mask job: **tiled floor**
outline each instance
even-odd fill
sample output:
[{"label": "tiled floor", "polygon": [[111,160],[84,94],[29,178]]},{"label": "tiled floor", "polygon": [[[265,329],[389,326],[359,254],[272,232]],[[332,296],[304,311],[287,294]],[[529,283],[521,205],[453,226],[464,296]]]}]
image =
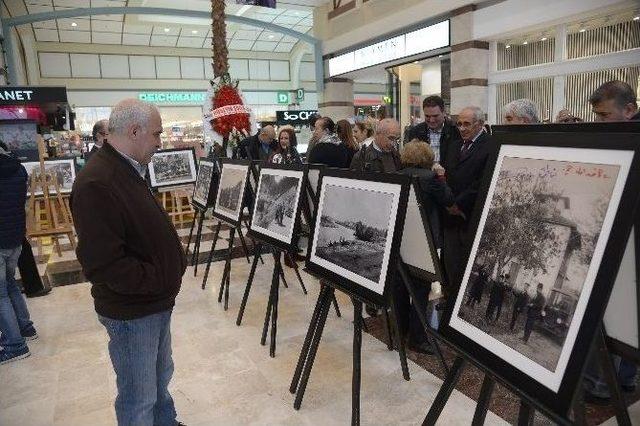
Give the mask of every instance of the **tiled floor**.
[{"label": "tiled floor", "polygon": [[[269,358],[268,347],[259,346],[259,341],[271,274],[272,261],[265,255],[266,264],[259,266],[243,325],[237,328],[235,320],[249,267],[245,259],[240,258],[233,261],[229,312],[225,312],[217,302],[217,291],[223,263],[214,262],[207,290],[201,290],[202,271],[193,279],[193,268],[188,268],[177,303],[172,324],[174,356],[176,369],[171,388],[181,420],[190,425],[275,424],[346,424],[350,422],[352,328],[350,302],[345,298],[339,298],[344,316],[339,319],[331,312],[301,410],[293,410],[293,398],[288,388],[317,294],[317,280],[303,273],[310,295],[303,295],[291,270],[286,271],[290,289],[281,289],[277,357]],[[30,345],[33,354],[30,358],[0,367],[0,426],[57,425],[115,425],[115,414],[112,406],[115,395],[115,378],[108,359],[106,334],[94,314],[88,283],[55,288],[48,296],[29,300],[29,305],[41,338]],[[397,355],[366,333],[363,337],[362,424],[420,424],[441,382],[432,375],[411,363],[411,382],[403,381]],[[473,416],[474,402],[456,391],[442,416],[442,424],[468,424]],[[488,424],[502,424],[502,420],[490,412]]]}]

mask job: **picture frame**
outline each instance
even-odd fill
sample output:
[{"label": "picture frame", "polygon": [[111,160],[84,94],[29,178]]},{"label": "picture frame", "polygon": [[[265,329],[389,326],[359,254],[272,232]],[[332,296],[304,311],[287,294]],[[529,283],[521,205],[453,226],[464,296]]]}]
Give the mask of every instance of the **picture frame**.
[{"label": "picture frame", "polygon": [[[56,169],[56,173],[58,177],[58,182],[60,186],[60,194],[70,194],[76,177],[77,164],[76,166],[76,157],[61,157],[63,158],[49,159],[44,159],[45,170],[50,171],[48,170]],[[40,161],[33,161],[31,162],[23,162],[22,164],[26,169],[28,176],[28,185],[30,185],[31,177],[34,172],[39,173],[40,171]],[[41,187],[40,189],[33,192],[35,196],[40,196],[44,195]],[[51,193],[55,189],[50,187],[49,192]]]},{"label": "picture frame", "polygon": [[331,282],[333,286],[362,301],[378,306],[387,306],[391,280],[396,270],[405,217],[411,177],[403,175],[353,171],[325,168],[320,174],[318,211],[311,230],[306,266],[309,271]]},{"label": "picture frame", "polygon": [[181,186],[195,183],[197,179],[197,169],[194,148],[176,148],[174,149],[166,149],[157,151],[153,156],[148,166],[148,175],[150,184],[152,188],[163,188],[175,186]]},{"label": "picture frame", "polygon": [[245,160],[220,159],[222,166],[213,211],[213,216],[230,224],[235,227],[239,226],[245,204],[246,191],[249,184],[250,163]]},{"label": "picture frame", "polygon": [[206,210],[214,204],[219,173],[219,166],[217,161],[204,157],[199,160],[197,178],[194,187],[192,198],[192,203],[201,210]]},{"label": "picture frame", "polygon": [[21,162],[39,161],[38,146],[38,124],[36,120],[24,119],[14,119],[10,120],[0,120],[0,140],[6,143],[9,149]]},{"label": "picture frame", "polygon": [[406,266],[409,274],[418,279],[433,282],[437,281],[445,285],[441,264],[433,238],[430,224],[424,208],[426,201],[421,194],[418,180],[413,178],[408,198],[400,251],[400,256],[403,262]]},{"label": "picture frame", "polygon": [[261,166],[249,231],[250,235],[282,250],[294,250],[295,237],[300,225],[300,215],[306,172],[300,167],[271,164]]},{"label": "picture frame", "polygon": [[[465,356],[552,418],[566,419],[588,355],[600,326],[632,224],[640,186],[640,125],[629,123],[616,123],[609,126],[622,126],[617,133],[610,131],[612,127],[589,123],[576,125],[493,126],[493,139],[498,149],[491,154],[477,202],[478,214],[474,214],[470,228],[476,232],[461,285],[445,310],[439,331],[443,337],[463,352]],[[481,315],[474,314],[461,305],[469,294],[471,275],[480,266],[479,247],[489,247],[491,235],[502,235],[484,227],[499,223],[497,213],[515,213],[512,204],[531,214],[523,201],[515,203],[519,194],[536,196],[540,206],[549,205],[554,216],[539,216],[536,222],[519,213],[505,216],[504,226],[531,231],[527,238],[517,240],[512,249],[495,240],[493,249],[481,251],[485,260],[497,252],[499,256],[511,256],[518,248],[529,257],[527,269],[544,271],[553,278],[551,286],[539,281],[527,307],[523,344],[517,341],[494,316],[487,307],[484,324]],[[528,276],[531,282],[549,278],[533,274],[516,272],[516,278],[503,274],[502,281]],[[524,250],[533,236],[540,239],[536,245],[544,256]],[[591,206],[587,194],[606,194],[598,208]],[[573,302],[569,304],[570,284],[579,286]],[[559,241],[560,236],[564,239],[558,250],[549,248],[549,243]],[[509,195],[503,188],[515,188],[515,195]],[[487,262],[488,270],[495,272],[495,263]],[[568,252],[578,251],[580,255],[564,257]],[[562,215],[573,214],[572,223]],[[577,233],[585,244],[577,245]],[[587,178],[602,181],[584,183]],[[516,221],[523,224],[521,228],[513,226]],[[547,227],[554,230],[548,235]]]},{"label": "picture frame", "polygon": [[312,220],[313,220],[317,208],[319,191],[320,175],[322,171],[326,166],[322,164],[306,163],[302,166],[306,168],[306,175],[307,177],[305,186],[307,199]]}]

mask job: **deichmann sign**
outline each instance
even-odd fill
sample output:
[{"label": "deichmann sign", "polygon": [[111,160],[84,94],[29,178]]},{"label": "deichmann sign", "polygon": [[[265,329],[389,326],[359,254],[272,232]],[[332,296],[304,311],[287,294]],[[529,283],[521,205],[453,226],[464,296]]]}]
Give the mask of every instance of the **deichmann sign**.
[{"label": "deichmann sign", "polygon": [[317,110],[299,110],[295,111],[276,111],[276,121],[278,125],[282,125],[289,124],[293,125],[296,124],[306,124],[311,115],[317,113]]},{"label": "deichmann sign", "polygon": [[67,98],[66,87],[50,87],[8,86],[0,87],[0,105],[33,104],[38,104],[54,102],[55,103],[67,103]]},{"label": "deichmann sign", "polygon": [[144,92],[138,94],[138,99],[144,101],[157,104],[173,104],[177,103],[198,104],[204,104],[206,97],[206,92]]},{"label": "deichmann sign", "polygon": [[329,59],[329,76],[331,77],[375,65],[380,64],[449,46],[450,42],[449,31],[449,20],[441,22],[415,31],[391,38],[339,56]]}]

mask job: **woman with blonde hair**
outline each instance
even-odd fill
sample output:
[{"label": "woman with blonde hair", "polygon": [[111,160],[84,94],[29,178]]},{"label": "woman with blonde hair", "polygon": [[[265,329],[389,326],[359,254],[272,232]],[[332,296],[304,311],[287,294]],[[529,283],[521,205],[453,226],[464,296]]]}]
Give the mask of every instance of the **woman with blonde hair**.
[{"label": "woman with blonde hair", "polygon": [[353,135],[355,139],[358,143],[360,147],[365,145],[369,145],[373,139],[374,130],[370,122],[366,121],[360,121],[356,122],[353,128]]}]

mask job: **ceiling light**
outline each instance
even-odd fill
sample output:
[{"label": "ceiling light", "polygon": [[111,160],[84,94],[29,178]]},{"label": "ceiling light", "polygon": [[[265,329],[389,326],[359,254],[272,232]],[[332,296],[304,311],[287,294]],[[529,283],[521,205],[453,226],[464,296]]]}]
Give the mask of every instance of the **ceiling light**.
[{"label": "ceiling light", "polygon": [[507,49],[508,49],[512,46],[508,44],[504,47]]},{"label": "ceiling light", "polygon": [[523,44],[523,45],[527,45],[528,43],[528,41],[524,41]]},{"label": "ceiling light", "polygon": [[640,16],[635,16],[633,19],[633,21],[637,21],[640,20]]},{"label": "ceiling light", "polygon": [[170,28],[164,28],[164,32],[166,33],[170,31]]},{"label": "ceiling light", "polygon": [[192,30],[191,32],[192,34],[196,34],[199,32],[196,30]]},{"label": "ceiling light", "polygon": [[437,57],[441,58],[444,56],[441,54]]},{"label": "ceiling light", "polygon": [[268,37],[269,39],[273,39],[274,37],[274,35],[269,35]]},{"label": "ceiling light", "polygon": [[73,27],[77,27],[78,24],[76,22],[72,22],[71,25]]},{"label": "ceiling light", "polygon": [[542,39],[541,37],[541,41],[546,41],[547,39],[547,37],[543,37]]},{"label": "ceiling light", "polygon": [[583,33],[587,30],[585,28],[581,28],[579,31],[581,33]]}]

